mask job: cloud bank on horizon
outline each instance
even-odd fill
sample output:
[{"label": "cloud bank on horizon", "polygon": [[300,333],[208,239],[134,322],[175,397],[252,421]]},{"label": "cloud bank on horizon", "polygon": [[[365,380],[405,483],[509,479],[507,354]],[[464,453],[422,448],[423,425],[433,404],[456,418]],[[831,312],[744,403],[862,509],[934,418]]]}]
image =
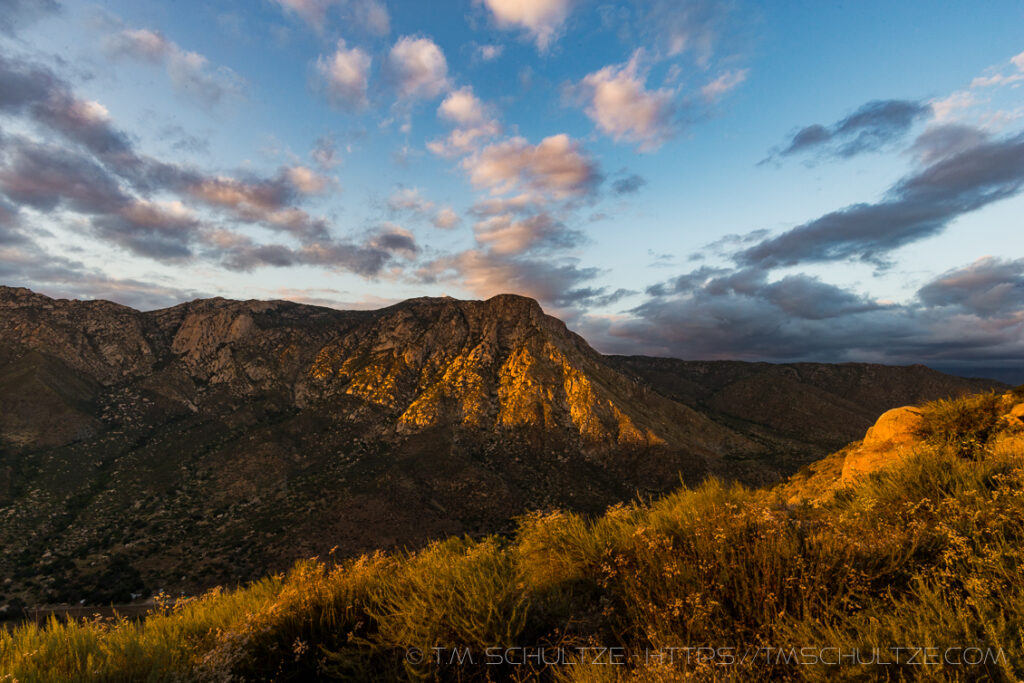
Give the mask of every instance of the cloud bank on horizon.
[{"label": "cloud bank on horizon", "polygon": [[[1024,9],[1008,1],[970,10],[971,18],[879,3],[809,12],[705,0],[591,3],[584,0],[471,0],[431,8],[412,0],[274,0],[218,7],[187,0],[171,15],[159,2],[0,1],[0,282],[59,296],[107,298],[146,309],[200,296],[277,297],[341,307],[370,307],[421,294],[484,297],[510,291],[534,297],[604,351],[710,358],[1014,365],[1024,356],[1024,89],[1024,45],[1014,43]],[[877,32],[881,15],[902,32]]]}]

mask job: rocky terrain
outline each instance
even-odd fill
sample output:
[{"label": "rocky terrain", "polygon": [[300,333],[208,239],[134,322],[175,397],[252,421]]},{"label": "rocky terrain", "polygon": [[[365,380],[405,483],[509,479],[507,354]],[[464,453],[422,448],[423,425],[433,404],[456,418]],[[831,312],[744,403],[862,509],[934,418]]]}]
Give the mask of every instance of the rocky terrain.
[{"label": "rocky terrain", "polygon": [[773,480],[857,437],[886,409],[954,394],[985,390],[999,383],[946,376],[923,367],[746,364],[603,356],[529,299],[505,294],[485,301],[419,298],[377,311],[341,311],[280,301],[199,300],[146,313],[108,302],[54,300],[27,290],[0,287],[0,604],[121,601],[163,589],[173,593],[238,582],[288,567],[298,557],[420,545],[431,537],[506,531],[513,517],[530,509],[562,507],[595,514],[614,502],[656,494],[714,473],[755,483]]}]

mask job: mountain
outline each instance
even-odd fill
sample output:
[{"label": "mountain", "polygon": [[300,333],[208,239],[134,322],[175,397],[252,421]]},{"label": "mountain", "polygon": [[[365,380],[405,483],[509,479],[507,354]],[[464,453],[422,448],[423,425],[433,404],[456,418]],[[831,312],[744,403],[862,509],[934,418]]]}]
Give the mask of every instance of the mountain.
[{"label": "mountain", "polygon": [[958,378],[917,367],[720,364],[603,356],[528,298],[503,294],[483,302],[421,297],[376,311],[344,311],[280,301],[197,300],[159,311],[141,312],[109,302],[55,300],[24,289],[0,288],[0,576],[9,577],[0,597],[53,602],[108,602],[161,589],[191,591],[278,571],[300,557],[419,545],[434,537],[510,530],[513,517],[532,509],[568,508],[590,514],[639,495],[654,495],[714,473],[751,482],[770,481],[821,455],[895,405],[992,387],[995,383]]},{"label": "mountain", "polygon": [[882,413],[896,406],[915,405],[949,395],[1007,388],[996,380],[957,378],[922,365],[897,366],[857,363],[799,363],[781,364],[728,361],[695,361],[637,356],[606,356],[607,363],[635,381],[645,383],[660,394],[690,407],[762,446],[762,451],[777,468],[785,461],[798,466],[817,459],[861,437]]}]

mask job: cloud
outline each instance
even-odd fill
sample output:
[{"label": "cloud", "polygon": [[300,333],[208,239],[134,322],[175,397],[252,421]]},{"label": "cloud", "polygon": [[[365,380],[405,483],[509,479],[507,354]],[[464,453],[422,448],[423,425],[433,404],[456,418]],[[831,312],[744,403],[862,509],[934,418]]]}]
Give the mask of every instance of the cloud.
[{"label": "cloud", "polygon": [[445,207],[437,212],[432,221],[433,225],[440,229],[448,230],[457,226],[462,221],[457,213],[450,207]]},{"label": "cloud", "polygon": [[393,212],[398,213],[409,213],[421,216],[431,213],[435,207],[434,203],[422,197],[418,188],[399,188],[388,198],[387,203],[388,208]]},{"label": "cloud", "polygon": [[321,175],[315,171],[306,167],[300,166],[293,166],[282,170],[287,179],[296,190],[305,195],[313,195],[322,193],[328,187],[332,184],[331,179]]},{"label": "cloud", "polygon": [[977,102],[973,94],[969,91],[957,91],[944,98],[932,100],[931,104],[934,114],[935,121],[939,123],[946,123],[954,120],[959,117],[960,113],[973,107]]},{"label": "cloud", "polygon": [[569,309],[585,304],[596,297],[607,295],[606,290],[583,287],[584,283],[600,275],[601,271],[595,268],[581,268],[575,259],[543,259],[504,255],[482,250],[469,250],[431,262],[418,273],[424,282],[447,281],[467,289],[483,299],[502,293],[515,293],[534,298],[547,305]]},{"label": "cloud", "polygon": [[116,212],[130,200],[122,190],[118,181],[99,164],[82,155],[68,154],[63,148],[35,143],[22,139],[8,137],[4,141],[0,171],[0,190],[15,204],[28,206],[41,211],[51,211],[61,206],[77,211],[90,214]]},{"label": "cloud", "polygon": [[199,222],[193,213],[179,201],[167,202],[156,202],[145,200],[135,200],[125,205],[118,213],[100,216],[92,221],[93,228],[98,236],[135,254],[162,261],[185,259],[194,255],[189,245],[194,239],[199,227]]},{"label": "cloud", "polygon": [[333,8],[344,12],[343,20],[377,35],[387,35],[390,31],[390,17],[385,5],[377,0],[274,0],[287,12],[297,16],[319,34],[325,32],[329,14]]},{"label": "cloud", "polygon": [[365,27],[372,33],[379,35],[387,35],[390,31],[390,16],[385,5],[381,2],[374,0],[364,0],[355,3],[354,12],[357,22]]},{"label": "cloud", "polygon": [[1016,73],[1005,73],[997,72],[987,76],[980,76],[973,79],[970,85],[971,89],[1010,85],[1024,80],[1024,51],[1009,60],[1009,64],[1016,68]]},{"label": "cloud", "polygon": [[438,109],[439,117],[463,126],[469,126],[478,125],[486,119],[483,105],[473,92],[472,87],[466,86],[450,93],[442,102]]},{"label": "cloud", "polygon": [[474,0],[478,3],[482,3],[490,12],[498,26],[504,28],[523,28],[535,42],[539,50],[543,52],[547,50],[557,37],[563,25],[575,4],[575,0]]},{"label": "cloud", "polygon": [[952,155],[964,152],[983,143],[989,139],[988,133],[971,126],[959,124],[943,124],[927,128],[916,140],[910,149],[920,163],[929,164]]},{"label": "cloud", "polygon": [[209,296],[209,293],[193,289],[184,289],[160,283],[160,277],[149,282],[133,279],[113,278],[80,262],[49,253],[33,242],[27,240],[15,247],[0,245],[0,280],[11,286],[26,286],[36,291],[57,298],[99,299],[112,300],[142,310],[149,310],[171,306],[186,300]]},{"label": "cloud", "polygon": [[311,159],[322,169],[333,169],[341,163],[335,140],[332,136],[328,135],[319,137],[315,142],[310,154]]},{"label": "cloud", "polygon": [[565,133],[544,138],[538,145],[531,145],[524,138],[516,137],[491,145],[463,161],[463,166],[467,171],[474,186],[489,189],[496,194],[505,194],[519,189],[556,198],[585,195],[593,191],[601,179],[597,164]]},{"label": "cloud", "polygon": [[438,107],[437,115],[441,119],[456,126],[445,139],[427,142],[427,147],[432,153],[445,157],[454,157],[466,155],[476,151],[481,143],[500,134],[501,128],[497,121],[490,116],[488,109],[474,93],[471,87],[466,86],[450,93]]},{"label": "cloud", "polygon": [[[328,221],[310,215],[298,205],[306,197],[323,191],[333,182],[307,167],[296,165],[284,167],[270,178],[253,174],[215,175],[138,153],[127,135],[115,127],[102,105],[76,98],[67,83],[45,67],[0,57],[0,113],[24,117],[28,125],[59,136],[69,145],[43,144],[21,135],[4,135],[0,149],[0,190],[16,213],[22,206],[45,212],[64,211],[74,214],[100,239],[148,258],[177,261],[201,258],[239,271],[265,266],[311,265],[368,276],[376,276],[392,258],[392,252],[370,242],[359,244],[332,237]],[[238,229],[257,224],[296,240],[299,245],[257,243]],[[380,244],[395,246],[395,238],[384,236]]]},{"label": "cloud", "polygon": [[714,102],[718,100],[726,94],[745,82],[749,72],[748,68],[723,72],[719,77],[708,83],[701,88],[701,94],[708,102]]},{"label": "cloud", "polygon": [[492,61],[500,57],[503,52],[504,48],[502,45],[497,45],[489,44],[487,45],[481,45],[477,46],[475,54],[481,61]]},{"label": "cloud", "polygon": [[674,101],[675,92],[669,89],[647,90],[645,86],[645,76],[639,70],[639,63],[643,56],[643,50],[637,50],[626,64],[607,66],[584,77],[580,87],[582,96],[587,103],[585,112],[597,125],[601,131],[619,141],[637,142],[641,151],[651,151],[659,147],[677,132]]},{"label": "cloud", "polygon": [[477,222],[474,226],[474,232],[477,242],[481,245],[489,248],[490,252],[497,255],[516,255],[531,251],[573,247],[581,241],[581,235],[576,231],[568,230],[563,224],[547,213],[542,212],[525,218],[516,218],[510,214],[492,216]]},{"label": "cloud", "polygon": [[873,204],[857,204],[827,214],[740,252],[737,256],[740,263],[768,268],[807,262],[852,259],[881,263],[887,253],[901,246],[938,234],[956,217],[1018,193],[1024,186],[1024,133],[1009,138],[990,140],[980,136],[981,142],[938,157],[930,164],[900,180],[887,193],[883,200]]},{"label": "cloud", "polygon": [[[848,158],[864,152],[876,151],[902,138],[915,123],[933,114],[933,104],[904,100],[881,100],[866,103],[849,115],[829,126],[814,124],[798,130],[783,148],[769,156],[765,162],[777,156],[789,156],[800,153],[815,152],[824,156]],[[934,109],[936,116],[940,110]]]},{"label": "cloud", "polygon": [[440,47],[430,39],[425,37],[401,36],[391,49],[388,56],[389,74],[396,84],[400,97],[407,99],[430,99],[438,96],[448,88],[448,67],[446,59]]},{"label": "cloud", "polygon": [[8,58],[0,53],[0,112],[16,115],[28,115],[71,140],[98,154],[105,155],[126,154],[132,145],[125,134],[113,128],[107,110],[97,102],[82,100],[74,96],[69,87],[50,70],[37,64]]},{"label": "cloud", "polygon": [[620,195],[633,194],[639,191],[648,182],[644,178],[636,174],[631,174],[627,176],[616,180],[612,184],[612,190],[615,195]]},{"label": "cloud", "polygon": [[1024,353],[1024,260],[1009,261],[987,258],[938,277],[921,289],[915,299],[902,304],[883,303],[805,275],[791,275],[771,282],[762,271],[744,268],[738,270],[701,268],[649,289],[649,299],[626,315],[615,318],[587,317],[579,327],[604,352],[644,353],[694,359],[736,359],[786,361],[863,361],[892,363],[945,362],[971,360],[1010,362]]},{"label": "cloud", "polygon": [[13,35],[21,28],[49,14],[56,13],[62,9],[61,3],[56,0],[0,0],[0,34]]},{"label": "cloud", "polygon": [[989,257],[984,257],[967,266],[947,272],[918,290],[918,297],[923,304],[930,307],[953,307],[965,313],[984,317],[1013,316],[1024,319],[1024,259],[1008,260]]},{"label": "cloud", "polygon": [[366,105],[370,70],[373,58],[359,48],[347,48],[344,40],[339,40],[333,55],[319,57],[316,63],[316,70],[325,83],[327,92],[333,103],[345,109],[355,109]]},{"label": "cloud", "polygon": [[185,50],[159,32],[146,29],[125,29],[106,37],[104,42],[107,53],[114,57],[126,57],[164,66],[175,90],[193,98],[208,106],[213,106],[229,98],[240,96],[244,90],[244,80],[232,70],[226,67],[210,68],[207,59],[198,53]]},{"label": "cloud", "polygon": [[387,223],[371,234],[366,242],[368,246],[392,253],[398,253],[410,259],[415,257],[419,253],[419,248],[412,233],[404,228],[393,224]]}]

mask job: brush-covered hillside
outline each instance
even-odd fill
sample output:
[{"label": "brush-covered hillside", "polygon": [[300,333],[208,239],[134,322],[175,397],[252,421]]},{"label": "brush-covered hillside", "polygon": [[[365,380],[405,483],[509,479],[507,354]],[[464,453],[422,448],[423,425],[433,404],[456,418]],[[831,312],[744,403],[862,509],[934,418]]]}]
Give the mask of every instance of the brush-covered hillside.
[{"label": "brush-covered hillside", "polygon": [[772,488],[752,489],[713,480],[651,501],[616,507],[592,520],[567,511],[526,516],[511,536],[448,539],[411,554],[378,554],[342,561],[310,560],[240,590],[210,594],[165,608],[141,621],[26,624],[0,636],[0,674],[19,681],[308,680],[319,677],[353,680],[552,681],[774,680],[1021,680],[1024,665],[1024,388],[926,404],[885,414],[865,437]]}]

